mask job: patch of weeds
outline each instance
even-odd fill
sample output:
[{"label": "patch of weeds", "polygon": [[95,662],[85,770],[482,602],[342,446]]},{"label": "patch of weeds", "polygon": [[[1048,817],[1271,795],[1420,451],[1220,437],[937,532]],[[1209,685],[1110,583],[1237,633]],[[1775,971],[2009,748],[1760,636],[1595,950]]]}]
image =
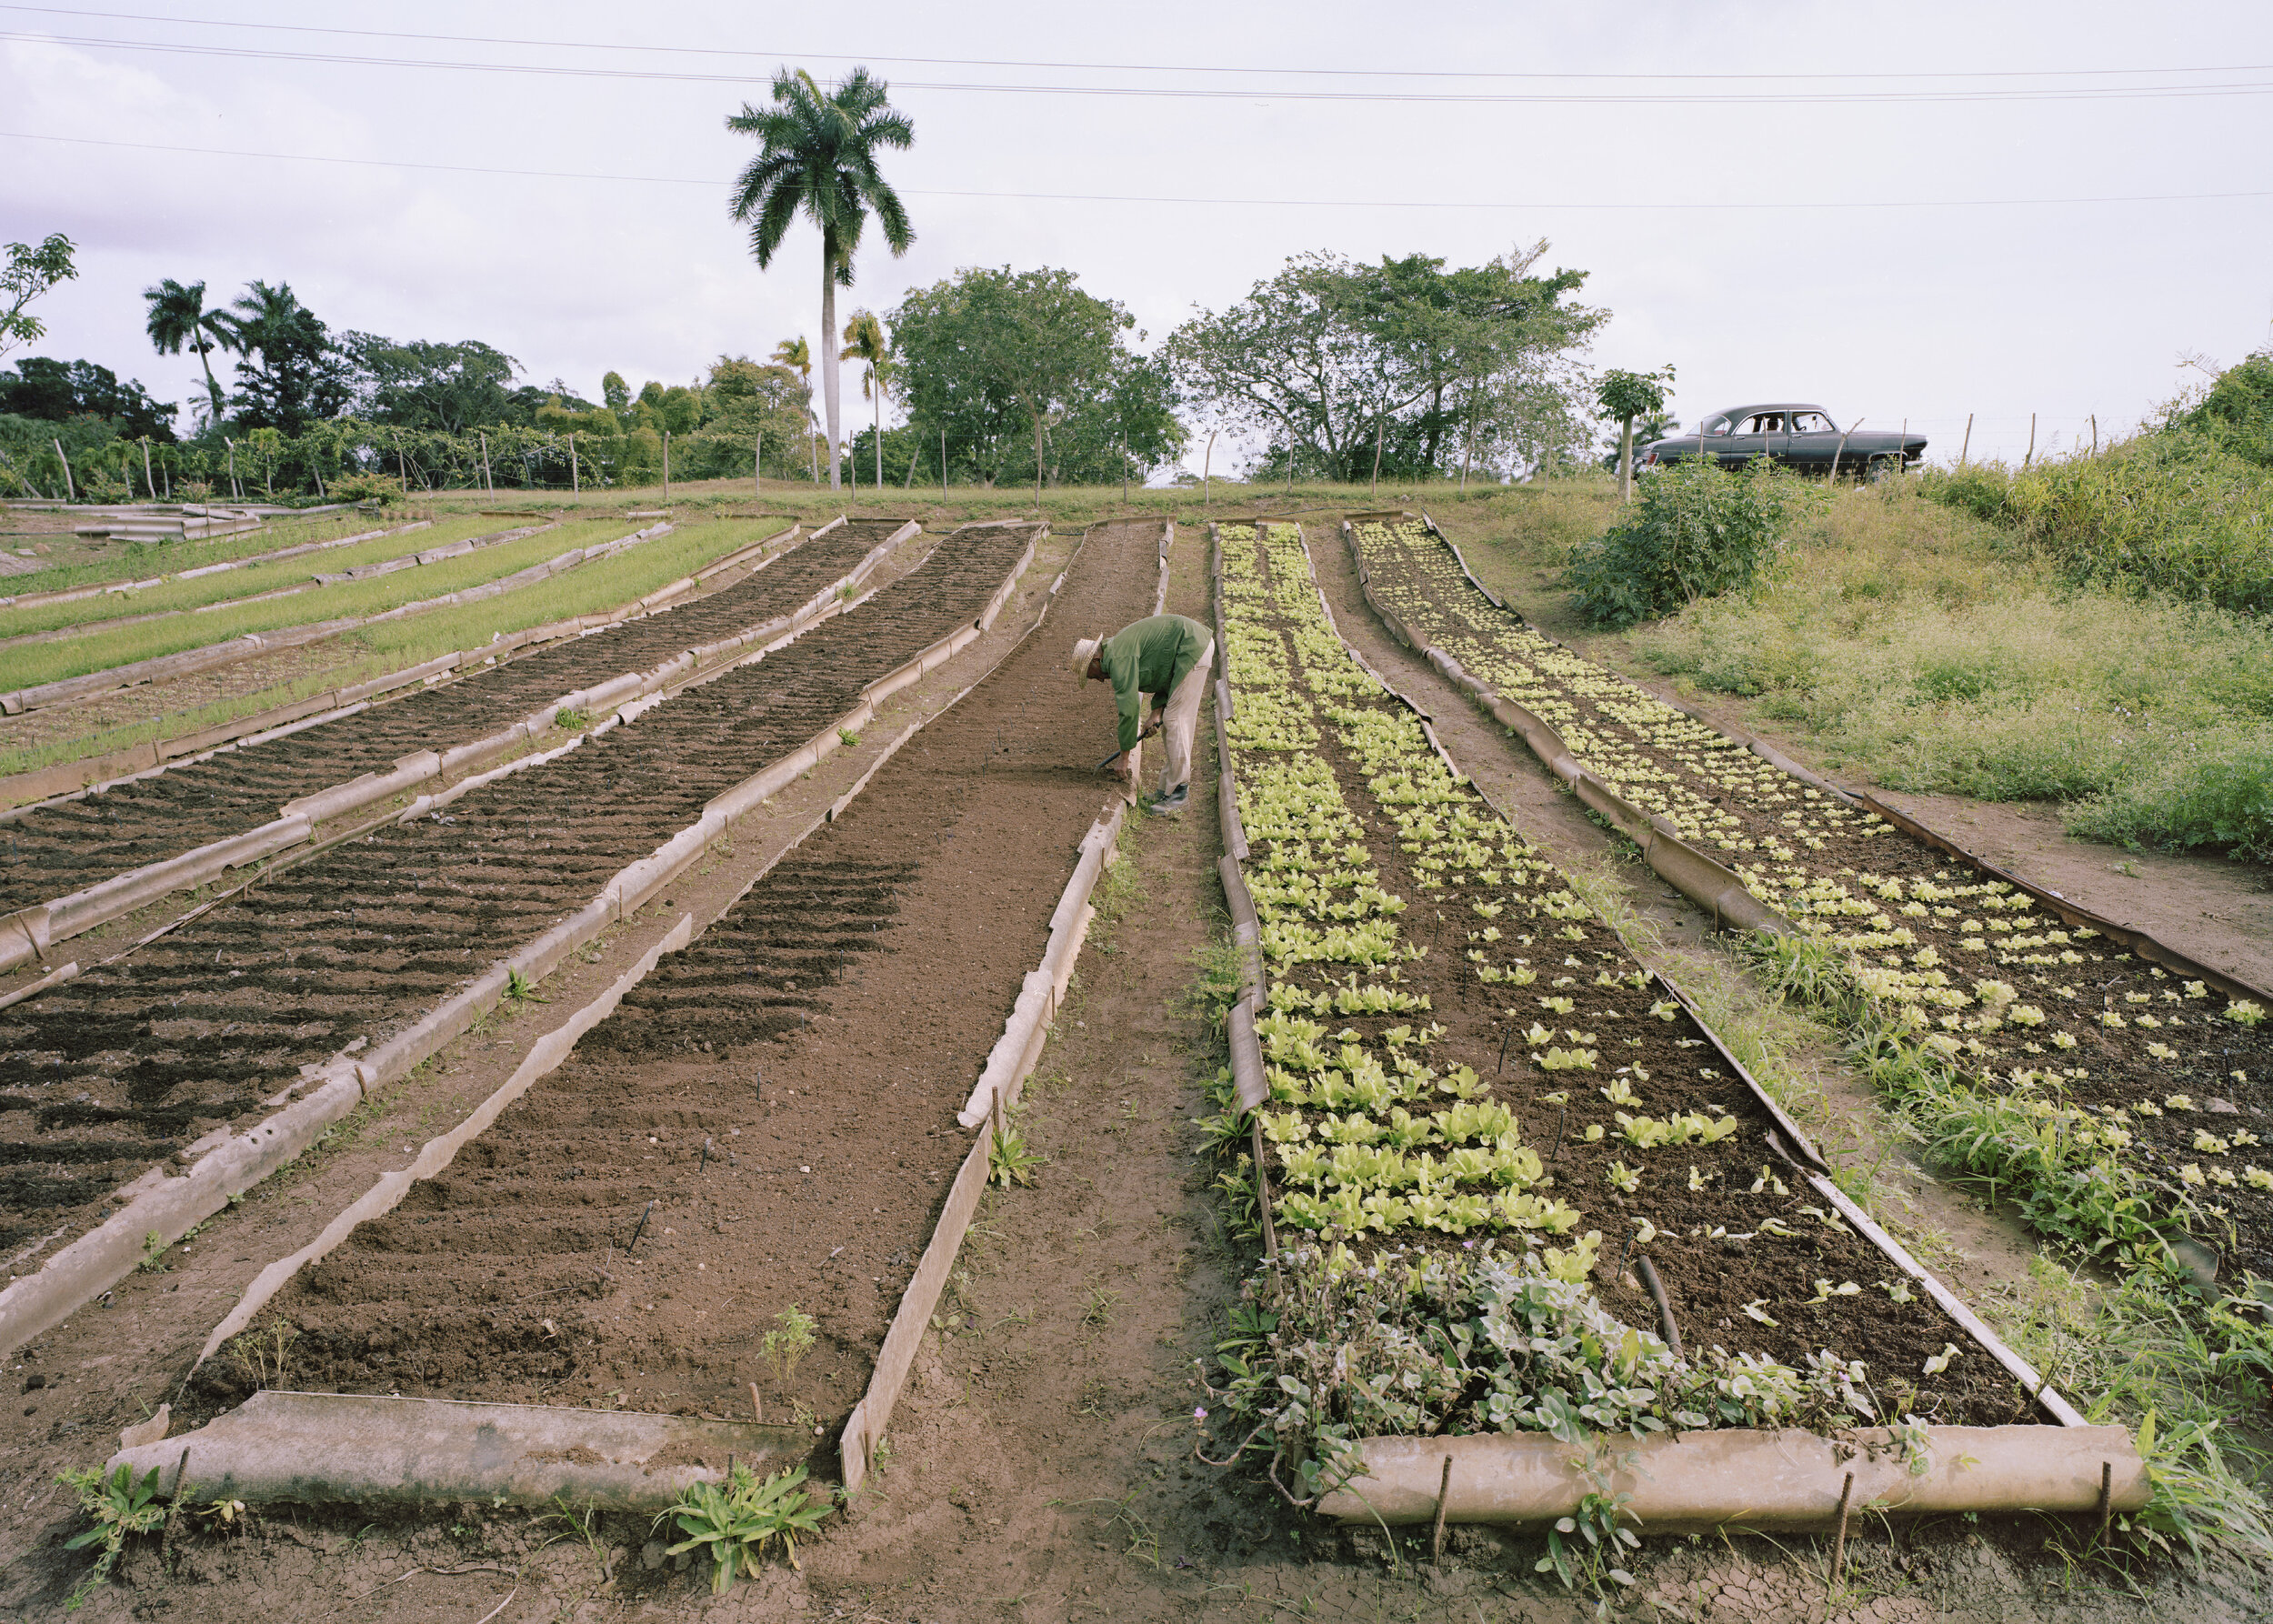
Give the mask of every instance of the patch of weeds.
[{"label": "patch of weeds", "polygon": [[299,1338],[298,1328],[281,1314],[273,1318],[265,1328],[245,1331],[228,1341],[228,1351],[256,1376],[259,1387],[267,1388],[281,1381],[285,1374],[292,1348]]},{"label": "patch of weeds", "polygon": [[107,1478],[99,1467],[62,1471],[57,1480],[77,1495],[80,1509],[95,1524],[65,1542],[66,1550],[101,1546],[94,1567],[66,1601],[66,1610],[75,1610],[106,1581],[129,1537],[156,1530],[165,1519],[167,1509],[157,1501],[158,1469],[154,1467],[138,1482],[128,1467],[122,1464]]},{"label": "patch of weeds", "polygon": [[1088,1293],[1088,1304],[1080,1322],[1085,1328],[1094,1331],[1109,1328],[1113,1322],[1114,1310],[1123,1293],[1100,1288],[1091,1288]]},{"label": "patch of weeds", "polygon": [[596,1564],[599,1581],[605,1584],[610,1576],[613,1551],[603,1532],[598,1507],[589,1504],[579,1512],[565,1495],[557,1495],[553,1501],[558,1509],[537,1518],[537,1526],[558,1523],[563,1530],[546,1539],[547,1546],[574,1538],[583,1543]]},{"label": "patch of weeds", "polygon": [[816,1320],[793,1303],[774,1317],[774,1325],[760,1340],[760,1356],[775,1366],[784,1385],[791,1380],[798,1365],[815,1345]]},{"label": "patch of weeds", "polygon": [[1113,1508],[1106,1526],[1121,1529],[1126,1541],[1122,1554],[1142,1562],[1157,1571],[1160,1566],[1159,1540],[1147,1520],[1135,1508],[1136,1490],[1119,1499],[1097,1498],[1069,1501],[1053,1500],[1047,1503],[1052,1509],[1096,1506]]},{"label": "patch of weeds", "polygon": [[860,734],[853,729],[841,727],[837,730],[840,741],[846,747],[855,747],[860,744]]},{"label": "patch of weeds", "polygon": [[163,1259],[169,1244],[160,1231],[152,1229],[147,1231],[144,1240],[142,1256],[136,1267],[141,1272],[153,1273],[168,1272]]},{"label": "patch of weeds", "polygon": [[1554,1572],[1568,1590],[1576,1591],[1583,1585],[1599,1599],[1605,1595],[1601,1585],[1605,1578],[1624,1588],[1635,1584],[1634,1577],[1620,1565],[1624,1550],[1639,1548],[1639,1538],[1620,1521],[1632,1497],[1629,1493],[1613,1493],[1610,1478],[1617,1466],[1605,1459],[1594,1459],[1579,1463],[1592,1488],[1581,1499],[1574,1515],[1560,1518],[1547,1532],[1547,1553],[1535,1563],[1534,1572]]},{"label": "patch of weeds", "polygon": [[552,1000],[538,996],[535,990],[535,983],[525,977],[518,968],[509,967],[507,982],[502,995],[503,998],[513,1003],[547,1003]]},{"label": "patch of weeds", "polygon": [[554,720],[556,727],[565,732],[584,732],[592,726],[592,718],[589,714],[579,708],[564,707],[556,710]]}]

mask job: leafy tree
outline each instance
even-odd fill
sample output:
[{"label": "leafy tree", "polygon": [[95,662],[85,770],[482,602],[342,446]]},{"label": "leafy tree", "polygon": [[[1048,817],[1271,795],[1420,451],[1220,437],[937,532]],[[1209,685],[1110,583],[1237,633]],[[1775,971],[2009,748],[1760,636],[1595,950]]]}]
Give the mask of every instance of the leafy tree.
[{"label": "leafy tree", "polygon": [[237,365],[238,389],[233,400],[247,427],[271,426],[296,436],[312,421],[338,416],[352,401],[353,388],[348,364],[332,341],[326,326],[298,300],[286,282],[272,286],[256,279],[232,306],[229,323],[233,344],[242,357]]},{"label": "leafy tree", "polygon": [[[748,226],[750,248],[761,269],[767,267],[796,216],[802,211],[822,234],[822,333],[836,332],[835,288],[853,285],[853,260],[872,209],[895,256],[905,253],[915,238],[901,201],[876,166],[880,148],[906,149],[913,142],[913,123],[888,105],[888,86],[861,67],[826,95],[807,72],[783,67],[772,81],[772,105],[762,110],[748,105],[726,121],[729,130],[757,136],[763,146],[736,179],[731,217]],[[838,486],[839,386],[835,347],[824,342],[822,360],[831,487]]]},{"label": "leafy tree", "polygon": [[[1182,431],[1168,409],[1174,396],[1166,375],[1129,354],[1123,340],[1135,320],[1119,304],[1082,291],[1073,271],[1046,268],[1016,274],[1007,268],[973,268],[908,296],[890,317],[899,353],[902,397],[926,446],[936,446],[944,428],[956,458],[990,484],[1023,473],[1029,447],[1036,481],[1067,476],[1066,461],[1048,455],[1052,444],[1085,448],[1089,466],[1075,467],[1074,476],[1118,478],[1118,450],[1104,455],[1124,426],[1131,433],[1133,455],[1145,456],[1181,442]],[[1142,408],[1136,421],[1115,422],[1118,408]]]},{"label": "leafy tree", "polygon": [[1586,274],[1568,270],[1535,276],[1543,243],[1478,266],[1447,271],[1441,260],[1417,255],[1369,266],[1322,252],[1296,256],[1282,272],[1221,313],[1202,312],[1170,336],[1162,352],[1185,396],[1205,403],[1219,419],[1273,446],[1266,459],[1339,479],[1365,478],[1378,447],[1384,469],[1428,474],[1497,448],[1531,452],[1530,430],[1567,414],[1568,356],[1582,346],[1605,314],[1568,302]]},{"label": "leafy tree", "polygon": [[170,442],[175,438],[170,421],[178,414],[178,406],[154,401],[138,381],[122,383],[110,369],[85,360],[64,362],[44,357],[27,357],[15,364],[15,376],[0,370],[0,412],[57,422],[83,415],[110,420],[121,436]]},{"label": "leafy tree", "polygon": [[344,333],[338,346],[353,362],[358,375],[358,416],[392,426],[466,433],[480,426],[506,423],[513,418],[516,404],[510,386],[519,371],[519,362],[487,345],[470,340],[454,344],[426,341],[398,342],[372,333]]},{"label": "leafy tree", "polygon": [[0,267],[0,356],[19,345],[35,342],[45,336],[45,325],[25,312],[27,306],[60,282],[75,277],[75,244],[62,233],[49,235],[37,247],[20,242],[8,244],[5,267]]},{"label": "leafy tree", "polygon": [[225,412],[223,395],[209,362],[212,350],[232,346],[232,331],[226,311],[205,306],[205,282],[184,284],[168,277],[143,294],[147,305],[146,333],[160,355],[178,355],[185,345],[195,352],[204,370],[211,404],[210,420],[217,425]]},{"label": "leafy tree", "polygon": [[1677,463],[1645,484],[1639,501],[1604,534],[1574,546],[1563,581],[1587,619],[1618,629],[1676,611],[1698,598],[1747,589],[1779,566],[1781,539],[1816,498],[1796,476],[1762,457],[1740,471],[1724,470],[1713,460],[1691,458]]},{"label": "leafy tree", "polygon": [[1640,373],[1613,368],[1605,373],[1596,391],[1602,418],[1619,421],[1621,427],[1618,458],[1618,472],[1621,500],[1632,500],[1632,455],[1636,418],[1665,412],[1667,403],[1665,386],[1674,378],[1674,368],[1670,364],[1660,372]]},{"label": "leafy tree", "polygon": [[[746,358],[721,356],[712,367],[706,396],[704,427],[747,444],[758,442],[774,452],[778,462],[794,461],[801,467],[805,459],[792,456],[792,449],[803,445],[810,426],[809,388],[790,366],[763,365]],[[738,459],[731,472],[740,473],[742,466]]]},{"label": "leafy tree", "polygon": [[620,414],[629,406],[630,395],[627,384],[620,373],[611,370],[605,374],[602,382],[604,403],[607,408]]}]

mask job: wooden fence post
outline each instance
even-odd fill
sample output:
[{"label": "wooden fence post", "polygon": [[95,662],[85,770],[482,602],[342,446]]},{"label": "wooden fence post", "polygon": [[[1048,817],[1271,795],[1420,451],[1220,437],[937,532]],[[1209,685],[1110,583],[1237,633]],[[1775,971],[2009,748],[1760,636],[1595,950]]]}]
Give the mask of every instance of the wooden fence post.
[{"label": "wooden fence post", "polygon": [[1377,421],[1377,445],[1369,488],[1369,504],[1377,506],[1377,482],[1386,430],[1386,417]]},{"label": "wooden fence post", "polygon": [[485,490],[486,494],[494,496],[494,484],[486,443],[486,431],[477,431],[480,439]]},{"label": "wooden fence post", "polygon": [[580,495],[580,467],[578,460],[576,431],[572,430],[570,434],[572,470],[572,495]]},{"label": "wooden fence post", "polygon": [[670,495],[670,431],[666,429],[663,432],[663,497],[665,504],[668,505]]},{"label": "wooden fence post", "polygon": [[2024,457],[2024,469],[2031,466],[2033,459],[2033,453],[2037,432],[2037,414],[2032,411],[2028,451]]},{"label": "wooden fence post", "polygon": [[1969,449],[1970,434],[1974,420],[1974,414],[1969,412],[1962,445],[1958,465],[1961,468],[1966,465]]}]

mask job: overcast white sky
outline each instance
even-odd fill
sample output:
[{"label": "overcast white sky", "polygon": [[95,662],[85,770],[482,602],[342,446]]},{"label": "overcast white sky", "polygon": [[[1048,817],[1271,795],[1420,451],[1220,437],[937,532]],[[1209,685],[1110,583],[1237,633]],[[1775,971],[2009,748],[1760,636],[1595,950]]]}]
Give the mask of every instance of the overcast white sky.
[{"label": "overcast white sky", "polygon": [[[905,259],[866,252],[851,302],[879,306],[971,263],[1069,266],[1158,338],[1197,306],[1220,307],[1306,248],[1366,256],[1421,251],[1466,265],[1546,236],[1549,263],[1589,271],[1584,297],[1614,312],[1592,360],[1642,368],[1676,364],[1679,416],[1757,397],[1807,397],[1877,426],[1923,427],[1947,458],[1974,413],[1973,452],[2018,456],[2038,412],[2040,445],[2131,421],[2178,387],[2182,351],[2230,361],[2273,338],[2273,7],[2263,0],[1750,4],[1225,4],[756,6],[719,3],[289,5],[263,0],[109,0],[109,15],[65,1],[60,9],[0,5],[0,240],[72,236],[83,274],[37,306],[51,328],[38,353],[96,360],[185,402],[197,391],[195,358],[155,356],[143,334],[142,288],[168,275],[231,298],[247,279],[285,280],[329,324],[407,337],[485,340],[596,398],[603,370],[684,383],[722,352],[756,355],[817,325],[818,239],[801,225],[770,273],[757,272],[726,210],[727,182],[751,148],[722,123],[785,60],[829,77],[866,60],[916,124],[916,148],[889,161],[919,236]],[[543,178],[405,165],[645,178]]]}]

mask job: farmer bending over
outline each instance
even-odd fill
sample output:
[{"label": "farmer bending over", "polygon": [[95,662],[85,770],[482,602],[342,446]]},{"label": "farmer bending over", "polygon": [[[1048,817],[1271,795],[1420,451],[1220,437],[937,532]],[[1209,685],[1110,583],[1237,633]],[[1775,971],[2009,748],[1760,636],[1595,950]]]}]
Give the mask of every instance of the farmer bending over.
[{"label": "farmer bending over", "polygon": [[[1163,614],[1133,623],[1108,639],[1083,638],[1073,645],[1072,666],[1081,678],[1111,682],[1118,713],[1118,751],[1100,765],[1103,771],[1133,785],[1138,777],[1141,738],[1165,730],[1166,762],[1157,797],[1147,803],[1147,810],[1165,815],[1178,811],[1187,804],[1197,716],[1213,657],[1213,638],[1206,627],[1187,617]],[[1141,697],[1152,696],[1153,715],[1140,723]]]}]

